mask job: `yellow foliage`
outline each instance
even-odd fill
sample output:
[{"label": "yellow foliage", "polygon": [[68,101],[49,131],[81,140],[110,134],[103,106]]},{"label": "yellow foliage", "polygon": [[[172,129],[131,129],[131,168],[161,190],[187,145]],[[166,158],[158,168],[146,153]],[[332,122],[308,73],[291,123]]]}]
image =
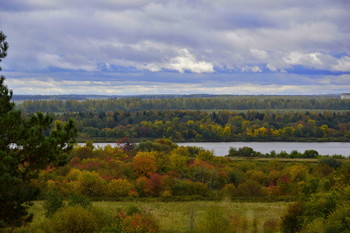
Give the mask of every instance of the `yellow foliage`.
[{"label": "yellow foliage", "polygon": [[295,181],[301,181],[305,180],[306,177],[308,173],[308,170],[306,166],[302,165],[294,165],[289,168],[289,170],[290,180],[294,182]]},{"label": "yellow foliage", "polygon": [[132,190],[134,189],[134,185],[131,184],[128,180],[118,178],[120,179],[114,179],[109,182],[107,186],[107,194],[110,196],[128,196],[131,191]]},{"label": "yellow foliage", "polygon": [[79,169],[73,168],[72,168],[67,175],[67,180],[70,181],[77,180],[78,177],[81,172]]},{"label": "yellow foliage", "polygon": [[155,159],[156,153],[154,152],[138,152],[136,156],[134,157],[133,162],[133,166],[136,173],[140,176],[148,176],[156,172],[157,170],[156,162]]},{"label": "yellow foliage", "polygon": [[106,182],[107,181],[103,180],[97,172],[91,172],[84,170],[78,176],[77,181],[78,179],[79,190],[84,194],[90,196],[100,196],[104,194]]}]

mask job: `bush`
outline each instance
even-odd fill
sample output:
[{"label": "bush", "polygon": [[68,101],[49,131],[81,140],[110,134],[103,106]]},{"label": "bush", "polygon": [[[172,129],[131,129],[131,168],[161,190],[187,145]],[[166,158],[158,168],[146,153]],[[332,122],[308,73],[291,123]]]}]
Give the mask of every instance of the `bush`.
[{"label": "bush", "polygon": [[349,202],[343,202],[344,205],[339,207],[329,215],[327,221],[326,219],[325,228],[325,233],[329,233],[342,232],[346,233],[349,232],[350,226],[350,211]]},{"label": "bush", "polygon": [[136,208],[130,206],[127,215],[124,211],[120,211],[117,216],[117,220],[115,224],[108,229],[107,228],[106,232],[122,233],[155,233],[159,232],[159,225],[157,221],[155,220],[151,214],[140,211]]},{"label": "bush", "polygon": [[300,216],[302,215],[302,208],[300,203],[298,201],[297,203],[291,204],[289,206],[286,214],[282,217],[281,228],[282,232],[287,233],[292,233],[296,232],[300,229],[302,222],[302,220]]},{"label": "bush", "polygon": [[130,205],[127,209],[127,215],[132,215],[137,213],[141,213],[140,209],[136,206],[134,205]]},{"label": "bush", "polygon": [[255,151],[250,147],[245,147],[247,146],[240,148],[239,147],[238,152],[239,156],[246,157],[256,157],[257,155]]},{"label": "bush", "polygon": [[208,196],[209,192],[209,189],[207,185],[203,183],[199,182],[194,182],[190,180],[176,180],[172,185],[171,187],[173,195],[177,196],[181,196],[198,195],[205,197]]},{"label": "bush", "polygon": [[248,230],[248,222],[246,217],[244,217],[237,215],[235,215],[231,217],[230,222],[231,228],[231,232],[236,233],[247,232]]},{"label": "bush", "polygon": [[100,196],[104,194],[105,188],[105,184],[106,182],[102,179],[98,173],[86,171],[84,169],[78,176],[78,183],[79,189],[84,195],[93,196]]},{"label": "bush", "polygon": [[118,197],[123,196],[128,196],[130,192],[130,191],[134,189],[134,187],[128,180],[118,178],[120,179],[114,179],[109,182],[107,186],[107,193],[108,195],[113,197],[116,196]]},{"label": "bush", "polygon": [[43,204],[43,206],[45,210],[45,215],[46,217],[50,217],[58,210],[64,206],[63,197],[57,190],[51,190],[46,193],[45,198]]},{"label": "bush", "polygon": [[228,199],[232,198],[235,191],[235,188],[233,184],[227,184],[220,190],[220,194],[222,198],[230,198]]},{"label": "bush", "polygon": [[153,152],[138,152],[136,156],[133,159],[133,166],[134,170],[138,176],[148,176],[156,172],[157,171],[157,167],[155,159],[155,153]]},{"label": "bush", "polygon": [[322,158],[317,162],[320,164],[324,164],[336,169],[341,167],[342,166],[342,162],[333,158]]},{"label": "bush", "polygon": [[279,221],[276,219],[268,219],[264,222],[263,227],[263,232],[266,233],[273,233],[278,232],[279,226]]},{"label": "bush", "polygon": [[71,233],[90,233],[98,231],[97,226],[96,217],[88,210],[78,206],[70,207],[63,208],[54,214],[51,223],[51,227],[54,232],[60,233],[64,232]]},{"label": "bush", "polygon": [[89,198],[83,195],[74,193],[70,196],[70,198],[68,202],[68,206],[80,206],[84,208],[90,207],[91,206],[91,202]]},{"label": "bush", "polygon": [[261,196],[262,194],[262,186],[257,182],[253,180],[249,180],[240,184],[239,184],[235,192],[237,196],[247,196],[252,197]]},{"label": "bush", "polygon": [[319,155],[318,151],[314,150],[305,150],[303,154],[303,157],[306,158],[315,158]]},{"label": "bush", "polygon": [[305,226],[301,232],[304,233],[324,233],[324,219],[322,218],[316,218]]},{"label": "bush", "polygon": [[204,233],[213,233],[211,232],[222,233],[231,232],[229,221],[225,216],[226,216],[225,212],[221,208],[217,207],[212,207],[205,215],[204,217],[197,228],[197,232]]},{"label": "bush", "polygon": [[239,156],[239,152],[238,152],[237,148],[233,147],[230,147],[229,151],[227,156],[230,157],[232,157]]},{"label": "bush", "polygon": [[153,173],[155,174],[151,174],[149,178],[147,179],[145,188],[145,192],[150,195],[156,197],[154,196],[159,196],[163,188],[163,177],[157,173]]}]

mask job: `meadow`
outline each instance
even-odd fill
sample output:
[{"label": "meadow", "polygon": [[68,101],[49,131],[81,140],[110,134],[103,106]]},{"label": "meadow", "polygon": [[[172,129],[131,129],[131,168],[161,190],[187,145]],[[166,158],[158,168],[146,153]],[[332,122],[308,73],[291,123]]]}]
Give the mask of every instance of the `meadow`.
[{"label": "meadow", "polygon": [[[279,221],[281,216],[285,214],[289,202],[238,202],[226,200],[221,202],[209,201],[172,202],[162,202],[156,201],[142,202],[138,201],[126,202],[102,201],[93,202],[93,206],[104,211],[107,216],[115,216],[120,209],[127,210],[131,206],[135,206],[154,216],[159,222],[161,232],[171,233],[184,232],[191,232],[196,230],[204,220],[205,214],[213,209],[218,208],[222,210],[228,218],[238,216],[246,220],[246,232],[254,232],[257,228],[257,232],[263,232],[263,226],[266,221],[272,219]],[[35,225],[45,220],[44,208],[41,201],[36,201],[29,211],[34,213],[34,219],[32,224]]]}]

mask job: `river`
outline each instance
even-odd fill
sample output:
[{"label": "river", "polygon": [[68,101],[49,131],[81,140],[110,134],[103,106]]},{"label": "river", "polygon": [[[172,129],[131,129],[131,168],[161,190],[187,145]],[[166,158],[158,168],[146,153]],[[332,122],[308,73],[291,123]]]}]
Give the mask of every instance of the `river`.
[{"label": "river", "polygon": [[[350,142],[189,142],[187,143],[178,143],[178,145],[185,146],[194,146],[201,147],[207,150],[213,150],[216,156],[224,156],[228,154],[230,147],[240,148],[246,146],[253,148],[256,151],[263,153],[267,153],[273,150],[275,150],[277,153],[281,151],[285,151],[289,153],[294,150],[301,152],[311,149],[318,151],[320,155],[343,155],[349,157],[350,155]],[[108,144],[115,146],[117,144],[109,143],[94,143],[94,145],[102,147]]]}]

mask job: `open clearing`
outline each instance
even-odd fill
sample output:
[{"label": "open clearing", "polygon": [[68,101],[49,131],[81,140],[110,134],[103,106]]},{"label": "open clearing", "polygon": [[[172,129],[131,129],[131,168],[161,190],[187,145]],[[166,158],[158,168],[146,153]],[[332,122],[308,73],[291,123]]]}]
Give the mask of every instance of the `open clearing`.
[{"label": "open clearing", "polygon": [[[248,222],[248,229],[251,229],[253,222],[256,222],[259,232],[262,232],[263,223],[268,219],[275,219],[279,220],[286,210],[290,202],[243,202],[221,201],[223,202],[205,201],[177,202],[138,202],[140,201],[128,202],[99,201],[97,202],[93,202],[93,206],[104,210],[109,215],[115,216],[120,209],[126,210],[131,206],[135,206],[143,210],[152,214],[159,221],[162,232],[190,232],[191,221],[194,227],[199,224],[206,212],[215,207],[220,207],[225,213],[229,217],[238,215],[246,218]],[[44,219],[44,211],[42,206],[42,202],[37,201],[31,208],[31,211],[35,213],[34,222],[40,221]]]}]

